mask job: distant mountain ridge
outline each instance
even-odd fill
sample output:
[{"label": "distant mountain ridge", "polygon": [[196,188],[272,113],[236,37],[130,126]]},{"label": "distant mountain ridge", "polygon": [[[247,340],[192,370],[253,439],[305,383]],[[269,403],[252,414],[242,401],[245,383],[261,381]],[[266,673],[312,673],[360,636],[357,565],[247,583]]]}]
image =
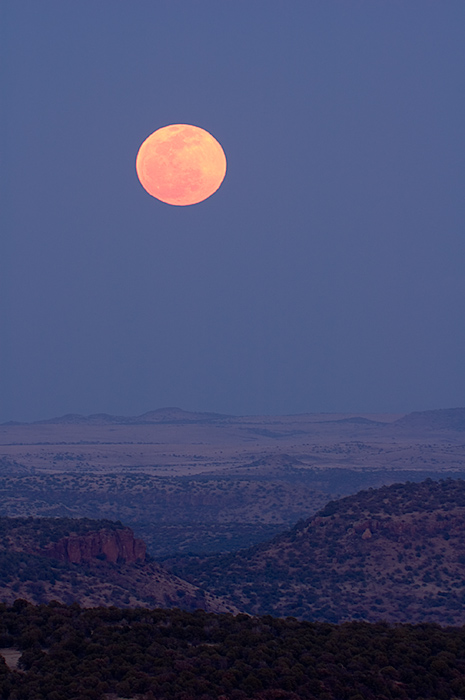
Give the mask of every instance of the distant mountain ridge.
[{"label": "distant mountain ridge", "polygon": [[227,419],[232,416],[208,412],[190,412],[174,407],[152,410],[138,416],[117,416],[104,413],[85,416],[78,414],[68,414],[60,417],[38,421],[33,424],[95,424],[99,425],[104,424],[127,425],[170,423],[192,423],[207,422]]},{"label": "distant mountain ridge", "polygon": [[[86,415],[78,414],[69,414],[39,421],[27,422],[9,421],[0,425],[8,426],[21,425],[134,425],[161,424],[186,424],[211,423],[227,421],[240,421],[244,416],[211,412],[196,412],[188,411],[175,407],[167,407],[149,411],[137,416],[121,416],[104,413]],[[313,415],[322,417],[320,422],[335,423],[350,423],[375,427],[390,426],[415,429],[419,428],[446,429],[461,431],[465,431],[465,408],[459,407],[455,408],[417,411],[406,414],[395,420],[387,422],[376,418],[377,414],[373,414],[373,419],[366,413],[352,413],[342,414],[343,417],[334,418],[330,416],[342,416],[337,413],[308,413],[295,415]]]},{"label": "distant mountain ridge", "polygon": [[415,412],[406,415],[395,422],[397,426],[416,429],[418,428],[442,429],[460,431],[465,431],[465,408],[451,408],[449,409],[440,409],[427,411]]}]

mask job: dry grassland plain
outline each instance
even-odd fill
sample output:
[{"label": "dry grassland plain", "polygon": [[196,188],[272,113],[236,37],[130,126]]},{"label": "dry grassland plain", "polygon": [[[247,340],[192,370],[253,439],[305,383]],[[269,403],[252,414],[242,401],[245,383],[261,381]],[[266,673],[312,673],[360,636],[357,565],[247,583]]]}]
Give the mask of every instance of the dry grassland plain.
[{"label": "dry grassland plain", "polygon": [[136,471],[159,476],[191,476],[213,472],[229,473],[261,461],[271,466],[285,462],[304,468],[321,469],[333,468],[383,470],[432,470],[459,471],[465,467],[465,432],[430,425],[411,426],[405,416],[397,414],[306,414],[290,416],[263,416],[239,417],[192,413],[174,409],[151,412],[135,418],[104,416],[67,416],[58,419],[29,424],[4,424],[0,426],[0,457],[4,464],[15,463],[21,469],[51,473],[71,471],[99,473]]},{"label": "dry grassland plain", "polygon": [[368,488],[402,481],[465,476],[465,408],[405,415],[329,414],[307,414],[288,416],[231,416],[188,412],[177,409],[161,409],[135,417],[71,415],[31,424],[4,424],[0,426],[0,515],[108,518],[126,523],[146,542],[150,553],[158,558],[189,552],[233,551],[266,540],[316,512],[330,500]]}]

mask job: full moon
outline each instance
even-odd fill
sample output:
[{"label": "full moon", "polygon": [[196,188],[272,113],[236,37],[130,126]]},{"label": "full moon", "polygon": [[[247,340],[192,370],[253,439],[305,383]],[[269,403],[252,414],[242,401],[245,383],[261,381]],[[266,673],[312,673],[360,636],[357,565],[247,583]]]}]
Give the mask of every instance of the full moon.
[{"label": "full moon", "polygon": [[185,206],[195,204],[208,198],[220,187],[226,172],[226,157],[220,144],[210,133],[200,127],[184,124],[174,124],[157,129],[141,145],[136,158],[136,171],[141,184],[150,195],[170,205]]}]

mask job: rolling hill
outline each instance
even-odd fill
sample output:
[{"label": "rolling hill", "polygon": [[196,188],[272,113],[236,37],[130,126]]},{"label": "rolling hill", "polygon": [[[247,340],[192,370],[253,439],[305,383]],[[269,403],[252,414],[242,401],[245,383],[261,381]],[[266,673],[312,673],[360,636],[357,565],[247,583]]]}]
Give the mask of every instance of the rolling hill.
[{"label": "rolling hill", "polygon": [[465,624],[465,481],[460,480],[426,481],[419,483],[399,484],[365,491],[329,503],[315,515],[268,542],[238,553],[223,556],[188,558],[174,563],[172,571],[219,596],[226,596],[239,608],[251,614],[267,614],[333,622],[352,620],[403,622],[434,622],[457,625]]},{"label": "rolling hill", "polygon": [[122,607],[146,606],[179,607],[190,610],[202,608],[218,612],[235,611],[234,606],[228,605],[171,574],[161,565],[147,557],[144,543],[134,537],[132,530],[117,522],[101,520],[58,518],[4,518],[0,519],[0,601],[11,603],[21,598],[37,604],[55,601],[68,604],[77,602],[84,607],[118,605]]}]

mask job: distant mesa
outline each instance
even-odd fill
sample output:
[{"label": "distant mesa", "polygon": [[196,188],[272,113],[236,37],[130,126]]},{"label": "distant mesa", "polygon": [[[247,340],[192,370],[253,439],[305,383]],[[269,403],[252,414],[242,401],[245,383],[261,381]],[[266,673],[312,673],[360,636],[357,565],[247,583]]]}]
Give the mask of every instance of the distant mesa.
[{"label": "distant mesa", "polygon": [[362,416],[352,416],[345,418],[339,419],[332,421],[327,421],[334,423],[351,423],[356,424],[377,426],[386,425],[386,422],[382,421],[373,420]]},{"label": "distant mesa", "polygon": [[449,409],[440,409],[434,410],[413,412],[404,416],[396,421],[394,425],[400,427],[416,429],[446,430],[461,431],[465,431],[465,408],[451,408]]},{"label": "distant mesa", "polygon": [[34,424],[40,425],[55,424],[65,425],[66,424],[72,425],[79,424],[96,424],[119,423],[125,419],[107,414],[95,414],[87,416],[79,414],[66,414],[66,415],[49,419],[46,419],[38,421],[34,421]]}]

